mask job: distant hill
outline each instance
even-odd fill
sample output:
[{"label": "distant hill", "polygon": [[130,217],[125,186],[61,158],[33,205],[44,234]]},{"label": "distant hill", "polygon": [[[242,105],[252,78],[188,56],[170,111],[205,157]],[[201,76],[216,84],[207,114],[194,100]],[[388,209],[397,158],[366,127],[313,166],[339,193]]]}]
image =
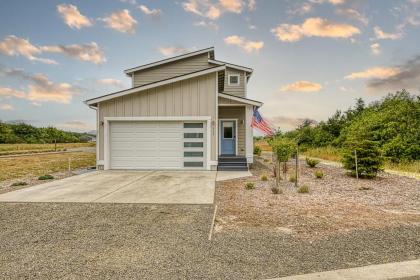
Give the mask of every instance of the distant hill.
[{"label": "distant hill", "polygon": [[48,143],[73,143],[94,141],[96,137],[95,132],[95,134],[87,133],[81,133],[64,131],[53,127],[37,127],[27,124],[23,122],[12,122],[14,123],[0,121],[0,143],[6,143],[10,144],[19,143],[31,143],[35,144]]}]

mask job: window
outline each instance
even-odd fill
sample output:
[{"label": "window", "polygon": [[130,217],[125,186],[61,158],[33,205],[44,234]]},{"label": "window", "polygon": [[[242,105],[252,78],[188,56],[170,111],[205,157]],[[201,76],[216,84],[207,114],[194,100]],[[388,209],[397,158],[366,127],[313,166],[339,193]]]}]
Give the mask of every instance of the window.
[{"label": "window", "polygon": [[233,75],[228,75],[228,85],[234,86],[238,86],[240,83],[240,75],[238,74],[231,74]]},{"label": "window", "polygon": [[184,167],[203,167],[203,162],[184,162]]},{"label": "window", "polygon": [[223,122],[223,138],[226,139],[232,139],[233,137],[233,122]]},{"label": "window", "polygon": [[184,138],[203,138],[203,133],[184,133]]},{"label": "window", "polygon": [[203,157],[203,152],[193,151],[185,151],[184,153],[184,157]]},{"label": "window", "polygon": [[184,123],[184,128],[203,128],[203,123]]},{"label": "window", "polygon": [[184,147],[203,147],[203,142],[184,142]]}]

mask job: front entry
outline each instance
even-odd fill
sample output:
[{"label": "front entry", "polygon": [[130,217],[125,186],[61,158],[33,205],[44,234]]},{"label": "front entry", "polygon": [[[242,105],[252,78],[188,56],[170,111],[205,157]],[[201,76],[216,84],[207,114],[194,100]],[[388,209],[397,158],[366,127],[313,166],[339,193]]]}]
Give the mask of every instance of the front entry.
[{"label": "front entry", "polygon": [[220,154],[223,155],[236,155],[236,121],[234,120],[223,120],[221,121],[220,122]]}]

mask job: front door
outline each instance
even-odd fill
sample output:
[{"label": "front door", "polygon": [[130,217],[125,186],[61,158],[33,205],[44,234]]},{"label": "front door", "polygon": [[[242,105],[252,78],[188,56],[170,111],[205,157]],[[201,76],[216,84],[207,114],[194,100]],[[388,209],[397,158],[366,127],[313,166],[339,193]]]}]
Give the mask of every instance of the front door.
[{"label": "front door", "polygon": [[221,155],[236,155],[236,122],[231,120],[227,121],[221,121],[221,126],[220,124],[221,129],[220,133],[221,141]]}]

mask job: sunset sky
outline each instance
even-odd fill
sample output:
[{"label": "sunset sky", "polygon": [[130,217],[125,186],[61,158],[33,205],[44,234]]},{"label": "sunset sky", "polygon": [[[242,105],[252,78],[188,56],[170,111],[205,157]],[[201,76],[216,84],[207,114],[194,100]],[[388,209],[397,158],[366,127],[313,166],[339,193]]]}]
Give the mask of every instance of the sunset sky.
[{"label": "sunset sky", "polygon": [[21,120],[36,126],[53,125],[67,130],[86,131],[95,129],[95,111],[88,108],[83,100],[129,87],[131,82],[122,70],[185,52],[214,46],[217,59],[253,68],[254,72],[248,84],[248,97],[265,103],[260,112],[284,131],[295,127],[304,117],[323,121],[337,109],[346,109],[360,96],[368,102],[379,99],[388,93],[404,88],[415,94],[420,93],[420,0],[374,0],[370,1],[330,0],[283,1],[277,0],[187,0],[169,1],[117,0],[51,1],[5,0],[0,2],[0,121]]}]

